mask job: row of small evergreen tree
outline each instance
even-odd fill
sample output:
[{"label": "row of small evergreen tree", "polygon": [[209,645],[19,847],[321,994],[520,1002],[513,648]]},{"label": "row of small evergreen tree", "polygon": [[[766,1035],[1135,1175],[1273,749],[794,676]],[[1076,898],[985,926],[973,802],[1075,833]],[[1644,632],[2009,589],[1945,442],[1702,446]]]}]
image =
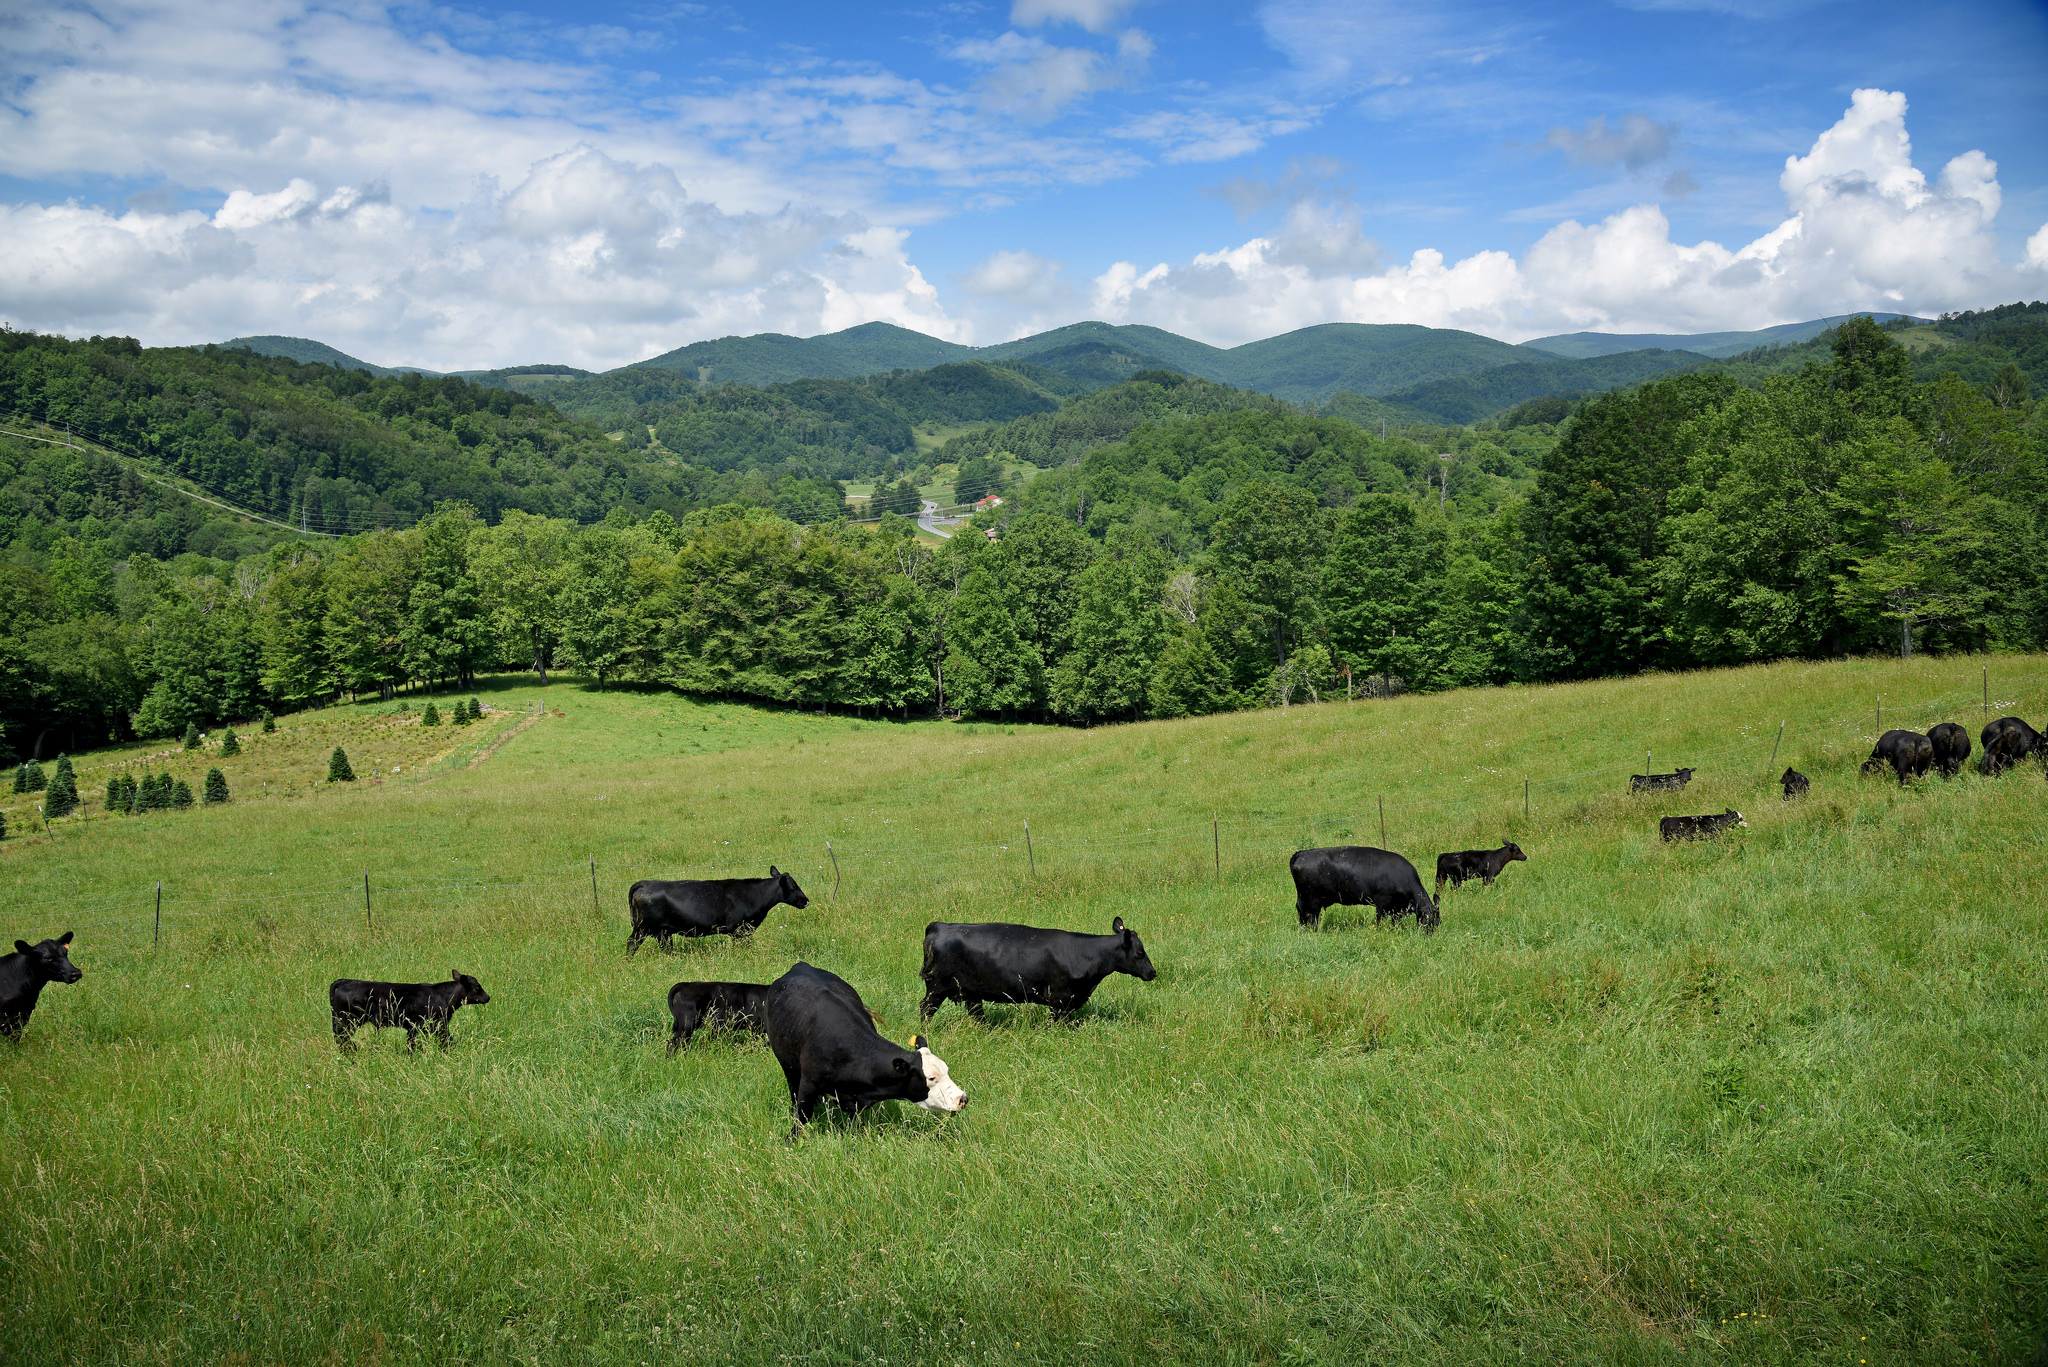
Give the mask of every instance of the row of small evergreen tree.
[{"label": "row of small evergreen tree", "polygon": [[[188,783],[169,774],[146,775],[139,781],[124,772],[108,780],[105,800],[108,811],[139,815],[149,811],[169,809],[183,810],[194,806],[194,794]],[[220,768],[208,769],[202,788],[204,805],[219,805],[231,800],[226,779]]]},{"label": "row of small evergreen tree", "polygon": [[[466,703],[458,700],[451,712],[453,724],[466,725],[482,719],[482,706],[476,697],[471,697]],[[430,700],[423,710],[421,724],[425,726],[438,726],[441,722],[440,714],[435,704]]]}]

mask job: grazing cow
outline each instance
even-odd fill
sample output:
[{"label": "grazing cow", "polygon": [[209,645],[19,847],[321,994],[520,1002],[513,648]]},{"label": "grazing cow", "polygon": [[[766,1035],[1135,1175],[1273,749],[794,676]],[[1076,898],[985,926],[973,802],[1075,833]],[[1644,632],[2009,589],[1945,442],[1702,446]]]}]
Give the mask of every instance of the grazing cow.
[{"label": "grazing cow", "polygon": [[1810,787],[1810,782],[1807,776],[1789,767],[1780,780],[1786,800],[1805,795]]},{"label": "grazing cow", "polygon": [[1473,850],[1440,854],[1437,859],[1435,896],[1440,901],[1447,880],[1454,890],[1470,878],[1480,878],[1485,886],[1491,886],[1510,861],[1526,861],[1527,857],[1514,842],[1506,842],[1497,850]]},{"label": "grazing cow", "polygon": [[1724,813],[1693,816],[1664,817],[1660,821],[1660,836],[1666,842],[1685,839],[1715,838],[1730,827],[1747,827],[1746,821],[1736,809],[1729,808]]},{"label": "grazing cow", "polygon": [[771,985],[734,982],[678,982],[668,993],[668,1005],[674,1021],[674,1030],[666,1050],[671,1055],[687,1044],[699,1028],[720,1024],[765,1036],[767,1027],[766,1008]]},{"label": "grazing cow", "polygon": [[969,1098],[952,1080],[944,1063],[931,1053],[922,1037],[914,1038],[912,1049],[902,1049],[880,1035],[860,995],[840,977],[800,961],[772,984],[767,1005],[767,1035],[790,1089],[796,1126],[807,1124],[821,1102],[830,1099],[851,1116],[883,1101],[902,1100],[946,1114],[964,1109]]},{"label": "grazing cow", "polygon": [[1943,779],[1951,779],[1960,771],[1971,753],[1971,742],[1966,730],[1956,723],[1944,722],[1931,728],[1928,735],[1934,767]]},{"label": "grazing cow", "polygon": [[353,1033],[362,1026],[405,1028],[408,1051],[416,1051],[418,1034],[423,1030],[435,1036],[444,1048],[451,1043],[449,1028],[454,1011],[466,1004],[485,1005],[491,1000],[476,978],[452,969],[450,981],[413,984],[344,979],[333,981],[329,991],[333,1030],[338,1047],[346,1054],[354,1051]]},{"label": "grazing cow", "polygon": [[1400,855],[1373,847],[1330,847],[1297,851],[1290,859],[1290,868],[1297,890],[1298,920],[1305,927],[1318,927],[1323,909],[1333,905],[1372,905],[1376,911],[1375,923],[1390,916],[1396,920],[1412,911],[1425,932],[1433,932],[1440,922],[1440,911],[1424,888],[1414,865]]},{"label": "grazing cow", "polygon": [[634,883],[628,894],[632,927],[627,947],[629,957],[644,938],[657,937],[662,949],[669,949],[672,936],[696,937],[714,934],[749,935],[762,923],[773,906],[784,903],[798,909],[808,907],[808,899],[792,877],[771,865],[768,878],[752,879],[684,880],[644,880]]},{"label": "grazing cow", "polygon": [[2006,717],[1987,724],[1980,735],[1984,752],[1980,770],[1987,775],[1995,775],[2015,765],[2032,754],[2043,749],[2044,737],[2019,717]]},{"label": "grazing cow", "polygon": [[1630,794],[1653,791],[1682,790],[1696,772],[1696,768],[1679,768],[1675,772],[1664,774],[1631,775]]},{"label": "grazing cow", "polygon": [[1891,765],[1903,787],[1909,777],[1924,776],[1932,762],[1934,753],[1932,743],[1927,736],[1905,729],[1893,729],[1885,732],[1879,739],[1871,755],[1861,767],[1861,772],[1867,773]]},{"label": "grazing cow", "polygon": [[68,946],[73,938],[73,932],[67,930],[61,937],[45,940],[33,946],[22,940],[15,940],[15,952],[0,957],[0,1035],[17,1041],[26,1027],[45,985],[52,982],[71,984],[79,981],[83,973],[69,961]]},{"label": "grazing cow", "polygon": [[930,923],[925,931],[922,976],[927,988],[919,1013],[928,1020],[947,999],[959,1000],[972,1017],[982,1019],[984,1002],[1047,1005],[1055,1021],[1070,1021],[1106,977],[1119,971],[1149,983],[1157,974],[1138,935],[1116,916],[1109,935],[1095,935],[1001,923]]}]

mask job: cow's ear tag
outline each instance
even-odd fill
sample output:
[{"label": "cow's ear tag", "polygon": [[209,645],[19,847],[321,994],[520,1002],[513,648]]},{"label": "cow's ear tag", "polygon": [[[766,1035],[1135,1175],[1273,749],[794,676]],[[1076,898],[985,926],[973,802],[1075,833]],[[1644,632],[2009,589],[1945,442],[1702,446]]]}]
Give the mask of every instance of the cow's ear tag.
[{"label": "cow's ear tag", "polygon": [[1125,924],[1121,915],[1114,918],[1112,929],[1114,933],[1121,933],[1125,928]]},{"label": "cow's ear tag", "polygon": [[925,1037],[921,1035],[914,1035],[909,1047],[914,1052],[928,1048],[928,1043]]}]

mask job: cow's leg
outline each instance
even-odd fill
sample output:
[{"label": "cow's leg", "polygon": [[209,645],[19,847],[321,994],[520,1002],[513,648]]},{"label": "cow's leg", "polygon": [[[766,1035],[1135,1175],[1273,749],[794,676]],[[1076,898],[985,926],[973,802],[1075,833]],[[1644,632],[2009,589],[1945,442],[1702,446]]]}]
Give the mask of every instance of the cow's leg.
[{"label": "cow's leg", "polygon": [[674,934],[672,930],[657,931],[658,946],[661,952],[665,954],[672,953]]},{"label": "cow's leg", "polygon": [[1318,928],[1324,905],[1305,895],[1298,895],[1297,904],[1298,921],[1304,928]]},{"label": "cow's leg", "polygon": [[978,1022],[985,1021],[984,1003],[980,998],[962,998],[962,1005],[971,1018]]},{"label": "cow's leg", "polygon": [[667,1047],[667,1053],[673,1056],[680,1047],[687,1046],[700,1023],[696,1011],[687,1009],[675,1014],[673,1033]]},{"label": "cow's leg", "polygon": [[353,1036],[358,1022],[338,1015],[333,1018],[332,1026],[338,1049],[345,1054],[353,1053],[356,1047]]},{"label": "cow's leg", "polygon": [[452,1043],[450,1028],[453,1015],[442,1017],[435,1021],[430,1028],[442,1049],[448,1048]]},{"label": "cow's leg", "polygon": [[0,1037],[18,1041],[23,1033],[28,1019],[27,1015],[10,1012],[0,1016]]},{"label": "cow's leg", "polygon": [[920,1005],[920,1020],[929,1021],[941,1006],[949,999],[950,993],[940,984],[927,982],[928,990]]},{"label": "cow's leg", "polygon": [[629,958],[634,955],[640,943],[647,937],[648,933],[644,928],[636,924],[632,929],[627,943],[626,950]]},{"label": "cow's leg", "polygon": [[1493,874],[1483,875],[1483,886],[1490,887],[1495,883],[1495,877]]},{"label": "cow's leg", "polygon": [[1435,897],[1439,900],[1441,900],[1446,882],[1446,878],[1443,874],[1439,874],[1437,878],[1435,890]]},{"label": "cow's leg", "polygon": [[824,1096],[821,1091],[807,1084],[802,1084],[793,1093],[793,1104],[795,1124],[799,1129],[809,1123]]},{"label": "cow's leg", "polygon": [[409,1053],[416,1053],[418,1045],[418,1028],[417,1023],[407,1021],[404,1025],[407,1036],[407,1049]]}]

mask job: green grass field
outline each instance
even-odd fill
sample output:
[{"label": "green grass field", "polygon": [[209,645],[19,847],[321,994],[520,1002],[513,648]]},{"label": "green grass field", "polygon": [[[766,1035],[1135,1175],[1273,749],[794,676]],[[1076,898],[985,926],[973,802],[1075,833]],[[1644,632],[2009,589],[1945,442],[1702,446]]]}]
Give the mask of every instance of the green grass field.
[{"label": "green grass field", "polygon": [[[50,835],[0,843],[9,940],[75,928],[83,982],[50,989],[19,1046],[0,1046],[0,1361],[137,1363],[2026,1362],[2048,1321],[2048,784],[2038,766],[1996,780],[1859,778],[1879,693],[1889,726],[1952,718],[1978,729],[1981,658],[1788,666],[1330,705],[1093,730],[913,723],[905,726],[508,681],[478,690],[507,731],[545,697],[549,711],[481,761],[469,749],[416,778],[306,791],[324,773],[324,746],[421,744],[384,705],[279,720],[319,771],[222,809],[60,823]],[[683,978],[769,979],[800,957],[842,973],[894,1034],[915,1029],[921,928],[929,919],[1002,919],[1106,930],[1122,914],[1145,938],[1159,980],[1107,982],[1076,1028],[1051,1026],[1042,1010],[991,1008],[985,1025],[948,1006],[929,1032],[973,1104],[951,1119],[889,1106],[859,1124],[823,1120],[797,1141],[779,1069],[762,1043],[706,1036],[671,1060],[664,1053],[666,987]],[[1391,843],[1426,871],[1435,853],[1513,838],[1530,854],[1491,888],[1447,893],[1441,931],[1375,927],[1368,914],[1331,911],[1320,934],[1296,927],[1285,856],[1302,843]],[[793,869],[813,897],[749,941],[623,957],[625,888],[635,877]],[[478,975],[494,1000],[456,1018],[454,1048],[408,1056],[390,1031],[344,1061],[328,1031],[325,987],[334,978]],[[2048,713],[2048,657],[1995,657],[1993,712]],[[1751,826],[1715,843],[1665,847],[1658,814],[1740,807]],[[1657,768],[1698,763],[1701,775],[1677,801],[1627,796],[1626,776],[1653,747]],[[1789,762],[1814,778],[1797,805],[1767,782]],[[155,883],[165,885],[162,943],[153,948]]]}]

